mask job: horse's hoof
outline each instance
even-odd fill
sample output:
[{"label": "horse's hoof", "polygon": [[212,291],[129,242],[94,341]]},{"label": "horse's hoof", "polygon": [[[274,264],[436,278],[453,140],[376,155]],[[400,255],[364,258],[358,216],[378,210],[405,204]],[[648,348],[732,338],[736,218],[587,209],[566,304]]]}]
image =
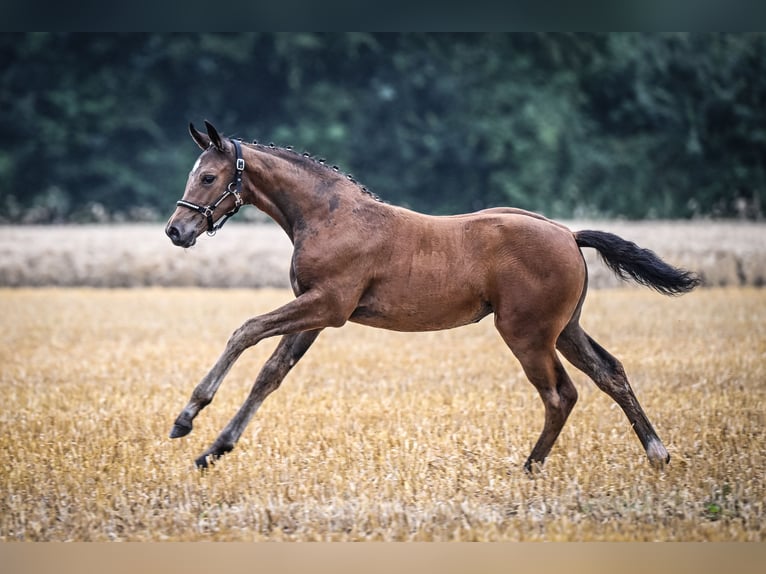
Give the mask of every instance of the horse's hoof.
[{"label": "horse's hoof", "polygon": [[528,477],[532,478],[542,473],[543,465],[544,461],[534,460],[530,458],[525,463],[523,467],[525,473]]},{"label": "horse's hoof", "polygon": [[225,444],[227,445],[213,447],[195,460],[195,465],[200,469],[205,469],[212,465],[225,454],[233,450],[234,446],[230,444]]},{"label": "horse's hoof", "polygon": [[185,436],[190,433],[192,429],[192,425],[186,425],[180,424],[176,422],[173,426],[168,437],[172,439],[175,438],[179,438]]},{"label": "horse's hoof", "polygon": [[647,455],[652,466],[657,469],[660,470],[664,469],[667,464],[669,464],[670,456],[663,444],[658,440],[651,440],[647,446],[646,451]]}]

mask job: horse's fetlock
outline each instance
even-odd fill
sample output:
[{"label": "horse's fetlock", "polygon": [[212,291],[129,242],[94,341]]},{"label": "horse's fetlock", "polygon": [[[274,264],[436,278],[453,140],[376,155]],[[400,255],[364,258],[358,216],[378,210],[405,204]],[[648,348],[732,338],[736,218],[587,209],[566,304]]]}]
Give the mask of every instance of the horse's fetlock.
[{"label": "horse's fetlock", "polygon": [[211,403],[214,395],[207,391],[197,391],[195,390],[192,394],[192,401],[198,405],[200,409],[205,407]]}]

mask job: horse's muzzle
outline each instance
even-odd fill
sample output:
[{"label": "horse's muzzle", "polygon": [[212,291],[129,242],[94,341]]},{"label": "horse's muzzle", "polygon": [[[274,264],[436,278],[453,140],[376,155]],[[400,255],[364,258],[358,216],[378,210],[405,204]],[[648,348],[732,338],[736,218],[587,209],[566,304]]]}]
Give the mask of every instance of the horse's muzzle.
[{"label": "horse's muzzle", "polygon": [[172,222],[167,225],[165,231],[167,235],[176,246],[184,247],[185,248],[193,246],[195,244],[197,235],[194,227],[186,227]]}]

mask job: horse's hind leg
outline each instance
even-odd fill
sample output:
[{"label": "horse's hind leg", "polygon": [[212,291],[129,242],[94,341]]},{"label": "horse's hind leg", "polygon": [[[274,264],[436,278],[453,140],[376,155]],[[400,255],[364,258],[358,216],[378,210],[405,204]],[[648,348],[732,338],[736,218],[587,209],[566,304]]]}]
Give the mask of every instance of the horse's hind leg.
[{"label": "horse's hind leg", "polygon": [[264,365],[257,377],[248,397],[235,415],[212,444],[195,462],[198,467],[203,468],[208,467],[208,461],[218,459],[224,454],[231,451],[241,436],[250,420],[268,395],[278,388],[285,377],[305,353],[320,333],[321,329],[284,336],[271,356]]},{"label": "horse's hind leg", "polygon": [[543,429],[524,466],[527,471],[531,470],[533,462],[542,464],[550,452],[577,400],[578,394],[572,382],[555,353],[541,352],[537,356],[520,358],[524,371],[529,379],[537,389],[544,404],[545,410],[545,420]]},{"label": "horse's hind leg", "polygon": [[552,448],[577,400],[577,391],[556,354],[550,337],[516,339],[510,335],[511,330],[505,327],[502,321],[496,319],[496,326],[501,335],[521,364],[527,377],[536,388],[544,404],[545,418],[543,429],[524,466],[527,471],[531,470],[534,463],[542,464]]},{"label": "horse's hind leg", "polygon": [[669,455],[639,403],[629,383],[622,364],[589,336],[574,319],[564,330],[558,338],[557,347],[567,360],[590,377],[600,389],[610,396],[623,410],[642,444],[652,465],[660,468],[669,462]]}]

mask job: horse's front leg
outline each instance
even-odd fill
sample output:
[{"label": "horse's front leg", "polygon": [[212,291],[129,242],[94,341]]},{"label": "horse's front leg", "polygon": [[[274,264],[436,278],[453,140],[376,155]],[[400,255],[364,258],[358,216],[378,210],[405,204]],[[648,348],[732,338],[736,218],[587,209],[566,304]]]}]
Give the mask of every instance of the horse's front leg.
[{"label": "horse's front leg", "polygon": [[285,335],[317,330],[330,326],[340,326],[346,321],[353,308],[347,309],[336,300],[317,290],[304,293],[294,300],[274,311],[248,320],[231,336],[224,351],[210,371],[195,388],[189,402],[177,418],[170,433],[170,438],[177,438],[187,435],[192,429],[193,420],[204,407],[211,402],[223,379],[234,363],[245,350],[265,338],[277,335]]},{"label": "horse's front leg", "polygon": [[211,402],[223,379],[244,349],[237,349],[228,344],[226,349],[210,371],[195,388],[189,402],[176,419],[169,435],[170,438],[177,438],[185,436],[191,432],[193,419],[198,415],[201,410]]},{"label": "horse's front leg", "polygon": [[264,365],[257,377],[249,395],[239,410],[213,443],[195,462],[198,467],[203,468],[208,467],[208,462],[219,458],[224,454],[232,450],[255,413],[269,394],[276,390],[289,372],[301,358],[316,339],[321,330],[315,330],[284,336],[271,356]]}]

